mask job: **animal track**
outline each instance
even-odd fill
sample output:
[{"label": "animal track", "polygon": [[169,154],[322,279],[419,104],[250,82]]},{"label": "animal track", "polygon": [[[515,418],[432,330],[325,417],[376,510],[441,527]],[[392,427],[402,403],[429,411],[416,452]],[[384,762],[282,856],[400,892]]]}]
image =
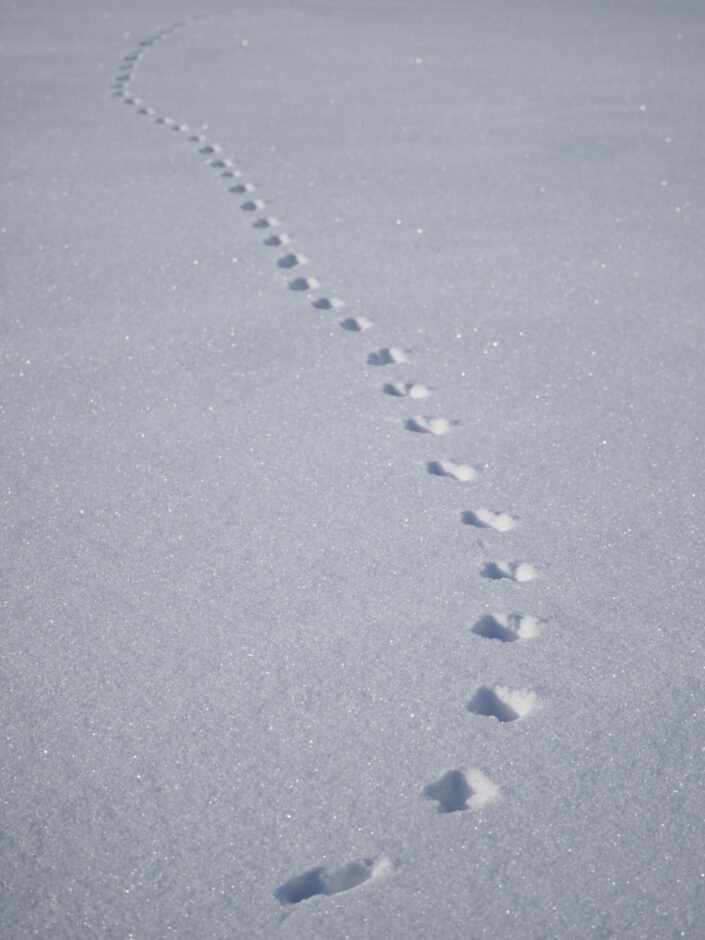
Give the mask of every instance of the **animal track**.
[{"label": "animal track", "polygon": [[330,871],[323,867],[314,868],[289,880],[276,891],[275,895],[282,904],[290,905],[299,903],[317,895],[332,895],[356,888],[368,881],[376,879],[389,873],[392,869],[391,861],[385,856],[379,856],[375,858],[365,858],[354,860],[338,869]]},{"label": "animal track", "polygon": [[[123,61],[111,88],[113,95],[156,124],[186,135],[197,151],[206,158],[207,166],[219,170],[221,179],[238,182],[228,186],[230,193],[246,198],[238,204],[243,212],[259,214],[267,205],[265,199],[251,196],[259,186],[245,180],[230,158],[223,156],[223,147],[169,116],[159,115],[132,92],[130,86],[135,70],[147,49],[185,24],[178,23],[143,41]],[[353,889],[390,871],[393,867],[386,856],[354,859],[338,869],[313,868],[281,885],[275,894],[282,905],[294,905],[318,895],[332,895]],[[452,813],[478,809],[498,797],[499,789],[480,770],[455,768],[424,789],[425,797],[437,801],[439,813]],[[536,707],[538,699],[534,691],[513,690],[497,685],[478,689],[466,707],[471,713],[509,722],[523,718]],[[539,634],[538,618],[514,613],[509,615],[485,615],[475,622],[471,630],[480,637],[508,642],[531,638]],[[506,532],[516,527],[517,520],[507,512],[481,508],[463,511],[461,518],[466,525]],[[525,561],[487,562],[481,570],[482,577],[523,582],[537,578],[537,568]],[[442,458],[425,464],[429,474],[465,483],[477,480],[478,472],[473,466]],[[414,416],[405,419],[402,426],[413,432],[441,437],[447,434],[460,422],[440,417]],[[421,400],[430,397],[431,389],[423,383],[398,381],[384,384],[383,393],[394,397]],[[263,232],[280,226],[279,218],[262,214],[252,220],[251,225],[265,234],[264,246],[285,248],[293,241],[288,235]],[[371,366],[401,365],[407,362],[407,353],[398,347],[381,347],[367,354],[367,364]],[[338,320],[339,327],[350,332],[365,332],[374,325],[366,316],[351,316]],[[332,296],[309,297],[307,301],[317,310],[336,310],[345,306],[343,299]],[[317,291],[322,286],[315,277],[296,277],[287,284],[289,290],[300,292]],[[277,267],[288,270],[306,264],[309,260],[302,254],[291,252],[277,258]]]},{"label": "animal track", "polygon": [[429,397],[431,393],[428,387],[420,383],[408,383],[399,382],[384,384],[383,393],[398,397],[407,397],[413,399],[425,399]]},{"label": "animal track", "polygon": [[476,480],[478,476],[478,472],[471,466],[463,464],[457,464],[449,460],[443,460],[439,461],[432,461],[427,464],[427,469],[430,474],[438,476],[450,477],[460,482],[470,482]]},{"label": "animal track", "polygon": [[511,722],[524,717],[536,707],[537,697],[534,692],[526,690],[511,690],[503,686],[495,686],[491,688],[481,686],[467,705],[468,711],[478,715],[497,718],[502,723]]},{"label": "animal track", "polygon": [[359,317],[355,318],[347,318],[341,321],[339,325],[344,329],[350,331],[357,331],[355,332],[365,331],[373,327],[373,322],[365,317]]},{"label": "animal track", "polygon": [[429,433],[438,436],[447,435],[452,429],[453,425],[458,422],[453,422],[441,417],[426,417],[419,416],[405,420],[405,426],[408,430],[420,433]]},{"label": "animal track", "polygon": [[301,254],[291,253],[279,258],[277,263],[279,267],[288,269],[308,263],[308,258]]},{"label": "animal track", "polygon": [[407,362],[405,354],[402,350],[394,347],[383,347],[376,351],[369,353],[367,360],[368,364],[376,366],[383,366],[393,364],[401,364]]},{"label": "animal track", "polygon": [[505,642],[512,642],[532,638],[538,635],[540,627],[540,620],[535,617],[513,613],[509,615],[485,615],[474,624],[472,629],[474,633],[488,639],[495,639]]},{"label": "animal track", "polygon": [[320,287],[320,285],[316,278],[310,277],[301,277],[295,279],[289,283],[289,289],[296,291],[303,291],[312,290]]},{"label": "animal track", "polygon": [[342,308],[345,304],[343,300],[336,298],[321,297],[313,301],[313,306],[318,309],[322,309],[326,310]]},{"label": "animal track", "polygon": [[537,572],[534,566],[527,562],[517,561],[515,562],[489,562],[484,565],[481,572],[482,576],[486,578],[495,580],[502,579],[508,579],[519,583],[534,580],[537,576]]},{"label": "animal track", "polygon": [[462,513],[462,520],[464,524],[482,528],[491,528],[497,531],[502,532],[510,531],[516,527],[517,521],[509,514],[505,512],[497,512],[486,509],[480,509],[472,511],[466,511]]},{"label": "animal track", "polygon": [[448,772],[436,782],[427,786],[424,791],[426,796],[438,802],[438,811],[442,813],[458,812],[478,809],[497,798],[499,794],[499,788],[488,779],[481,771],[474,769],[463,770],[457,769]]},{"label": "animal track", "polygon": [[278,235],[273,235],[264,239],[264,244],[270,247],[274,247],[285,246],[290,243],[292,239],[287,234],[282,234]]}]

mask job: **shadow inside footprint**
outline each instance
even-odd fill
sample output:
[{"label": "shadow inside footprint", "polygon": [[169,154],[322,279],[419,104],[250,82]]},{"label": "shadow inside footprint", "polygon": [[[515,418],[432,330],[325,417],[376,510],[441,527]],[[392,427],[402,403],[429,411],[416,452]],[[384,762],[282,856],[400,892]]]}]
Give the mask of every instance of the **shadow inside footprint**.
[{"label": "shadow inside footprint", "polygon": [[291,879],[281,886],[276,893],[277,900],[285,904],[295,904],[319,894],[325,894],[325,886],[321,876],[325,869],[320,866]]},{"label": "shadow inside footprint", "polygon": [[477,691],[467,706],[468,710],[473,713],[478,715],[497,718],[500,722],[504,723],[513,721],[520,717],[519,713],[500,697],[491,689],[482,687]]},{"label": "shadow inside footprint", "polygon": [[304,291],[316,289],[319,285],[318,281],[314,278],[299,277],[291,281],[288,286],[290,290],[297,291]]},{"label": "shadow inside footprint", "polygon": [[510,627],[504,624],[494,616],[490,615],[485,615],[474,624],[472,631],[478,635],[488,639],[495,639],[505,642],[512,642],[516,641],[520,638],[518,632]]},{"label": "shadow inside footprint", "polygon": [[424,791],[425,795],[439,803],[439,812],[447,813],[461,811],[468,809],[468,800],[473,796],[473,791],[468,782],[465,774],[458,769],[447,773],[438,781],[427,786]]},{"label": "shadow inside footprint", "polygon": [[482,576],[489,579],[497,579],[510,578],[511,574],[507,571],[506,571],[495,562],[488,562],[483,567],[481,571]]},{"label": "shadow inside footprint", "polygon": [[328,310],[333,309],[337,309],[344,306],[344,302],[338,298],[321,297],[312,302],[312,306],[317,309]]},{"label": "shadow inside footprint", "polygon": [[331,895],[350,890],[387,873],[392,868],[389,859],[384,856],[374,858],[364,858],[353,860],[336,870],[330,871],[322,867],[317,867],[289,880],[276,891],[275,895],[282,904],[295,904],[318,895]]}]

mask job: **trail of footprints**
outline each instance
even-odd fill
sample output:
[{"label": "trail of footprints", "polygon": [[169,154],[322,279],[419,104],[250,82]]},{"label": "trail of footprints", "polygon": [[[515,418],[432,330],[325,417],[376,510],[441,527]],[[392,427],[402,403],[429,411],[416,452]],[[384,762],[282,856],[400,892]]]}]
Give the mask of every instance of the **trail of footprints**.
[{"label": "trail of footprints", "polygon": [[[132,94],[131,86],[136,70],[149,49],[186,25],[179,21],[144,40],[124,58],[111,89],[114,96],[152,122],[186,137],[227,185],[244,214],[253,214],[252,228],[265,234],[263,244],[268,248],[288,249],[294,238],[280,230],[280,220],[267,213],[267,200],[258,194],[258,189],[223,151],[223,147],[187,125],[159,113]],[[331,895],[350,890],[388,873],[394,866],[385,855],[351,860],[338,869],[314,868],[285,882],[274,893],[283,905],[294,905],[317,895]],[[447,770],[423,788],[423,797],[437,806],[438,813],[460,813],[478,810],[499,797],[500,789],[478,768],[463,767]],[[467,713],[504,724],[523,719],[539,705],[537,695],[531,690],[494,685],[478,687],[464,707]],[[481,615],[472,626],[472,633],[483,639],[503,643],[523,642],[538,636],[543,625],[537,616],[513,612]],[[342,299],[326,295],[315,276],[301,276],[297,270],[309,263],[307,256],[289,249],[275,259],[277,268],[297,273],[286,286],[306,299],[313,308],[337,313],[346,305]],[[525,560],[487,560],[478,572],[483,578],[521,583],[533,580],[538,574],[536,566]],[[517,526],[518,520],[506,510],[477,507],[460,512],[461,524],[506,534]],[[441,456],[426,463],[428,474],[466,485],[479,479],[479,471],[470,464]],[[458,420],[420,414],[403,418],[402,428],[420,435],[447,436],[459,424]],[[396,399],[425,400],[431,396],[434,388],[421,382],[392,377],[381,386],[382,393]],[[409,363],[411,351],[384,345],[367,352],[366,363],[390,372]],[[337,322],[344,331],[363,333],[373,328],[374,322],[365,316],[345,316]]]}]

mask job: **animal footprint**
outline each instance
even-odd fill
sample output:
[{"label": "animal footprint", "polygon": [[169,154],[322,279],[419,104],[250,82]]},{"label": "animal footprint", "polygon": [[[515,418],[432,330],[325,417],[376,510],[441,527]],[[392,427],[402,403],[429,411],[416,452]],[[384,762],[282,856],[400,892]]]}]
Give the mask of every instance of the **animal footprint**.
[{"label": "animal footprint", "polygon": [[350,890],[390,872],[392,868],[391,862],[385,855],[374,858],[365,858],[354,860],[331,872],[323,867],[317,867],[291,879],[278,888],[275,895],[280,902],[287,905],[299,903],[317,895],[331,895]]},{"label": "animal footprint", "polygon": [[461,464],[457,464],[449,460],[432,461],[427,464],[427,469],[429,473],[433,475],[450,477],[461,482],[470,482],[476,480],[478,476],[478,472],[472,466]]},{"label": "animal footprint", "polygon": [[257,211],[263,209],[266,205],[264,201],[259,199],[257,200],[249,200],[242,203],[240,208],[244,211],[250,212],[253,211]]},{"label": "animal footprint", "polygon": [[383,366],[391,364],[401,364],[407,362],[406,356],[403,351],[395,347],[387,348],[386,347],[370,353],[367,359],[367,364],[378,366]]},{"label": "animal footprint", "polygon": [[446,813],[478,809],[495,799],[499,794],[499,788],[494,784],[480,771],[475,769],[463,770],[458,769],[448,772],[436,782],[427,786],[424,792],[427,797],[438,802],[438,812]]},{"label": "animal footprint", "polygon": [[429,433],[434,435],[441,436],[449,433],[456,422],[451,422],[444,418],[439,418],[423,417],[422,416],[407,419],[405,423],[406,429],[419,433]]},{"label": "animal footprint", "polygon": [[474,633],[488,639],[495,639],[505,642],[513,642],[518,640],[529,639],[537,636],[540,626],[539,618],[514,613],[510,615],[485,615],[476,622],[472,629]]},{"label": "animal footprint", "polygon": [[310,277],[301,277],[295,279],[289,283],[289,289],[297,291],[303,291],[312,290],[320,287],[320,285],[316,278]]},{"label": "animal footprint", "polygon": [[275,227],[281,224],[279,220],[274,217],[269,217],[265,218],[261,218],[256,220],[252,223],[253,227],[261,229]]},{"label": "animal footprint", "polygon": [[533,580],[537,577],[537,572],[535,567],[531,563],[520,561],[514,562],[489,562],[484,565],[481,572],[482,576],[489,579],[508,579],[517,582],[525,582]]},{"label": "animal footprint", "polygon": [[279,259],[277,263],[279,267],[288,269],[308,263],[308,258],[301,254],[290,253]]},{"label": "animal footprint", "polygon": [[407,397],[413,399],[425,399],[429,397],[431,393],[427,386],[419,383],[408,383],[399,382],[384,384],[383,393],[398,397]]},{"label": "animal footprint", "polygon": [[229,191],[236,194],[246,194],[254,191],[256,187],[251,183],[247,182],[232,186]]},{"label": "animal footprint", "polygon": [[526,690],[511,690],[502,686],[496,686],[492,688],[480,687],[466,707],[474,714],[496,718],[503,723],[510,722],[524,717],[536,707],[537,697],[534,692]]},{"label": "animal footprint", "polygon": [[318,309],[323,309],[327,310],[332,309],[339,309],[345,305],[344,301],[338,298],[333,298],[323,297],[315,300],[312,305]]},{"label": "animal footprint", "polygon": [[462,520],[464,524],[482,528],[491,528],[501,532],[509,531],[515,528],[517,523],[515,519],[509,514],[505,512],[496,512],[486,509],[480,509],[473,511],[466,511],[462,513]]},{"label": "animal footprint", "polygon": [[373,322],[365,317],[359,317],[355,318],[347,318],[341,321],[339,325],[344,329],[350,331],[357,331],[355,332],[365,331],[373,327]]},{"label": "animal footprint", "polygon": [[285,246],[290,243],[292,239],[287,234],[282,234],[278,235],[273,235],[264,239],[264,244],[270,247],[274,247]]}]

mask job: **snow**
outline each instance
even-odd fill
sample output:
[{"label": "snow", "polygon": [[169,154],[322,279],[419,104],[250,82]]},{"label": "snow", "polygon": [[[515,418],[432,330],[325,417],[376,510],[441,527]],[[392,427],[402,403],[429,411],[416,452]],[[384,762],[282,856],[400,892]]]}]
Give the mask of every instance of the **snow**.
[{"label": "snow", "polygon": [[691,0],[545,0],[312,0],[216,1],[3,2],[2,336],[3,620],[0,663],[2,838],[0,928],[3,937],[480,938],[699,937],[704,934],[703,799],[703,299],[705,16]]}]

